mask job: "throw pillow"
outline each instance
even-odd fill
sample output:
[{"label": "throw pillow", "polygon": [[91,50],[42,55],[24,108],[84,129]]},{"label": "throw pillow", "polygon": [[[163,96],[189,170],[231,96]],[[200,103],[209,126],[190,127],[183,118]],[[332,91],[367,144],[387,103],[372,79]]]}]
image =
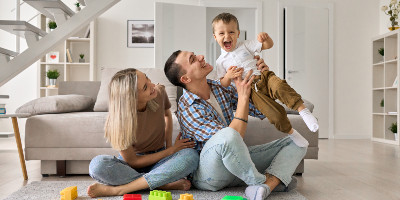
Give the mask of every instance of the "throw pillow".
[{"label": "throw pillow", "polygon": [[[171,84],[165,75],[163,69],[153,68],[136,68],[140,71],[146,74],[152,82],[156,84],[158,83],[164,85],[166,92],[171,103],[171,112],[175,112],[177,108],[177,100],[176,102],[177,94],[176,96],[177,91],[177,87]],[[99,91],[96,102],[94,106],[94,112],[108,112],[108,87],[110,82],[112,78],[118,71],[122,70],[122,68],[104,68],[102,71],[101,85]]]},{"label": "throw pillow", "polygon": [[28,113],[32,115],[45,114],[58,113],[75,112],[84,110],[89,109],[93,101],[91,97],[80,95],[70,94],[72,95],[60,95],[44,97],[39,98],[31,101],[23,105],[16,110],[16,113]]}]

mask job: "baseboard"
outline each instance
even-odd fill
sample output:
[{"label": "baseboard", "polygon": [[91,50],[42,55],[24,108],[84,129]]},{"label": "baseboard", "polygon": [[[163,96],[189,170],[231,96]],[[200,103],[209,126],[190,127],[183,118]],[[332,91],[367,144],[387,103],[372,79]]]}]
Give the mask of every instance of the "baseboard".
[{"label": "baseboard", "polygon": [[350,135],[352,134],[348,135],[340,134],[341,135],[335,134],[334,137],[334,139],[371,139],[371,136],[369,135]]}]

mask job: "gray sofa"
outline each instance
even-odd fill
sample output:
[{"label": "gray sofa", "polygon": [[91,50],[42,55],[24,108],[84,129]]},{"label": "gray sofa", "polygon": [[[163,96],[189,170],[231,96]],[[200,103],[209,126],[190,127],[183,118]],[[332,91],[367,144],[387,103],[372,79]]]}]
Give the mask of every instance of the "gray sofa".
[{"label": "gray sofa", "polygon": [[[69,174],[88,174],[88,166],[91,159],[97,155],[105,154],[118,156],[118,152],[112,149],[105,139],[103,130],[105,121],[107,116],[107,112],[99,112],[93,111],[93,107],[98,103],[100,93],[104,93],[107,83],[101,86],[101,82],[108,83],[111,75],[117,71],[117,69],[106,69],[103,73],[102,81],[92,82],[60,82],[59,89],[59,95],[74,94],[85,95],[91,97],[93,101],[91,105],[83,111],[66,113],[59,113],[35,115],[28,118],[26,122],[25,147],[25,156],[26,160],[41,160],[41,172],[43,175],[56,174],[62,176]],[[279,132],[267,119],[261,120],[253,117],[249,117],[249,123],[247,133],[244,140],[247,145],[255,145],[265,143],[286,136],[286,134]],[[294,128],[306,138],[310,143],[305,159],[318,159],[318,133],[311,133],[300,116],[288,110],[288,111],[294,114],[287,114]],[[179,89],[171,85],[165,77],[163,71],[158,69],[139,69],[146,73],[153,82],[162,84],[166,86],[167,93],[173,105],[171,109],[172,111],[176,110],[176,100],[179,95]],[[174,115],[174,123],[173,138],[175,138],[179,131],[179,125]],[[295,173],[300,174],[304,173],[304,159],[297,168]],[[313,105],[308,102],[307,106],[312,110]]]}]

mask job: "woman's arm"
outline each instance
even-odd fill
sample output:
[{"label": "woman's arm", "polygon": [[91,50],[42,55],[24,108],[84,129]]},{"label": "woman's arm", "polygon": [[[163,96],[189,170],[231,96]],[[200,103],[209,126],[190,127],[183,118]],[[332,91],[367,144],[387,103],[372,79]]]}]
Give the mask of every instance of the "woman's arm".
[{"label": "woman's arm", "polygon": [[182,149],[187,148],[193,148],[194,146],[194,142],[189,142],[188,138],[180,140],[181,134],[179,134],[176,139],[174,146],[172,146],[168,148],[167,149],[156,153],[144,155],[137,155],[132,146],[128,147],[128,149],[120,151],[120,153],[124,160],[133,168],[141,168],[146,167],[152,165],[156,163],[160,160],[177,152]]},{"label": "woman's arm", "polygon": [[166,144],[166,148],[168,148],[172,146],[172,128],[173,130],[172,115],[170,109],[166,109],[168,110],[165,110],[165,117],[164,115],[165,121],[165,134]]}]

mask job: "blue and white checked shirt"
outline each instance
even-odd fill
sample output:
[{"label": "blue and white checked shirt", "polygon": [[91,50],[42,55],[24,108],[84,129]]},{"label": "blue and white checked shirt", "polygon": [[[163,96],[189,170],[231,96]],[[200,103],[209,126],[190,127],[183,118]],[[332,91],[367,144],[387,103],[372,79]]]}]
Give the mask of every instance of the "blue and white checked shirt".
[{"label": "blue and white checked shirt", "polygon": [[[207,80],[207,82],[210,86],[211,90],[222,110],[225,120],[227,124],[226,125],[214,108],[207,101],[192,93],[184,89],[183,95],[180,98],[176,114],[180,125],[183,138],[192,138],[196,143],[195,149],[200,152],[205,144],[215,133],[224,128],[229,126],[234,116],[234,110],[236,110],[238,101],[238,97],[235,86],[232,84],[226,88],[221,85],[220,81]],[[256,109],[254,105],[250,101],[249,108],[249,115],[262,119],[266,118],[261,112]]]}]

